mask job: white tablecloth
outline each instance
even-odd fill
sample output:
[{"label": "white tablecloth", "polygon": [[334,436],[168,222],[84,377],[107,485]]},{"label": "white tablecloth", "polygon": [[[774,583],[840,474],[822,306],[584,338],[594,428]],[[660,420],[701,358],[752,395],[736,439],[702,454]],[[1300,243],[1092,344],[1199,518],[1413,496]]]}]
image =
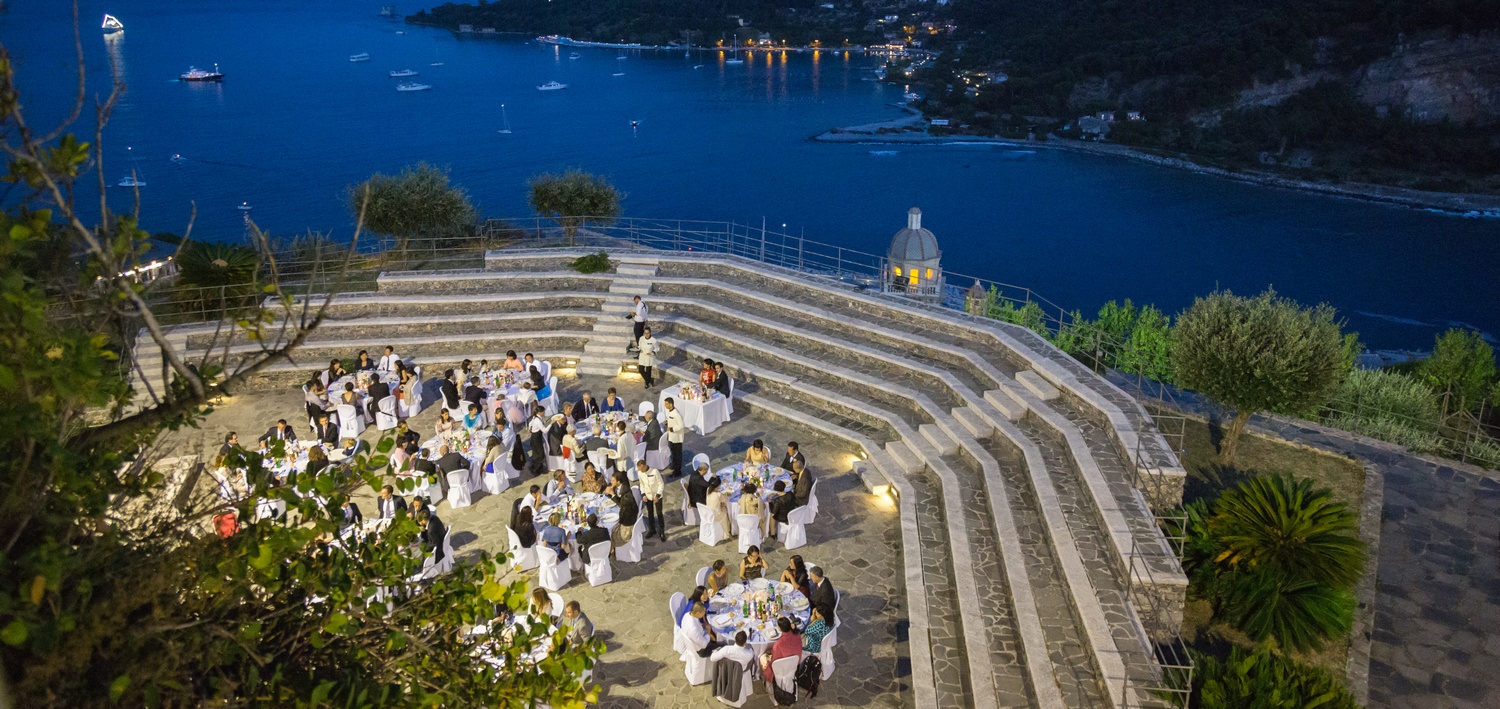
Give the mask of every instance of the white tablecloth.
[{"label": "white tablecloth", "polygon": [[730,420],[729,400],[717,392],[707,401],[686,401],[681,398],[679,384],[663,390],[659,398],[658,407],[658,418],[665,417],[665,398],[674,398],[674,403],[683,420],[685,427],[705,436]]},{"label": "white tablecloth", "polygon": [[757,654],[763,653],[779,636],[775,617],[768,612],[758,617],[747,617],[744,612],[744,602],[775,601],[781,604],[779,616],[795,617],[804,628],[810,616],[810,602],[800,591],[790,584],[763,579],[748,582],[732,584],[711,598],[708,607],[709,625],[714,628],[720,640],[732,642],[735,633],[740,629],[749,632],[748,644],[755,648]]}]

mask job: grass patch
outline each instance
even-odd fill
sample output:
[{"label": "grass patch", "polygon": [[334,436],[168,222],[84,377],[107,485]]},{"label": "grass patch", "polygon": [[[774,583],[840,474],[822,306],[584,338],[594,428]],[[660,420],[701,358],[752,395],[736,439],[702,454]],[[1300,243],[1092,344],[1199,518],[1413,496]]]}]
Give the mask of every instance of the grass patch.
[{"label": "grass patch", "polygon": [[[1185,502],[1217,496],[1220,491],[1249,477],[1280,472],[1287,472],[1314,480],[1317,486],[1329,488],[1335,498],[1357,512],[1361,509],[1365,475],[1363,466],[1351,459],[1251,434],[1242,436],[1238,449],[1238,464],[1225,467],[1218,459],[1217,443],[1222,434],[1217,427],[1210,427],[1206,421],[1190,417],[1185,422],[1184,449],[1178,456],[1188,476],[1184,497]],[[1244,635],[1222,623],[1213,621],[1207,602],[1190,598],[1184,619],[1183,638],[1189,642],[1218,640],[1248,647],[1252,644]],[[1328,641],[1320,650],[1306,653],[1286,651],[1287,655],[1302,663],[1328,671],[1339,677],[1344,677],[1349,643],[1347,637]]]}]

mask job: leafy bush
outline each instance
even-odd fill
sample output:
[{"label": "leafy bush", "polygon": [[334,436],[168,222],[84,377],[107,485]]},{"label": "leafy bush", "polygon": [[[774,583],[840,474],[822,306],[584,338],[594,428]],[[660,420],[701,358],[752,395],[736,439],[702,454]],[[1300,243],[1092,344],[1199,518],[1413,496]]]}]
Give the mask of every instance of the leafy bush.
[{"label": "leafy bush", "polygon": [[1018,307],[1014,301],[1000,297],[996,288],[992,286],[988,295],[986,313],[990,318],[1022,326],[1045,338],[1050,336],[1046,323],[1046,313],[1039,304],[1033,301],[1028,301]]},{"label": "leafy bush", "polygon": [[1153,306],[1137,307],[1127,298],[1122,304],[1110,300],[1100,309],[1096,320],[1090,321],[1076,310],[1054,340],[1059,348],[1096,368],[1109,367],[1143,375],[1154,380],[1170,382],[1173,378],[1170,356],[1171,336],[1171,319]]},{"label": "leafy bush", "polygon": [[1333,404],[1323,418],[1325,424],[1344,430],[1398,444],[1418,452],[1433,452],[1441,448],[1441,440],[1436,431],[1441,414],[1439,398],[1429,386],[1413,376],[1386,370],[1353,370],[1341,382]]},{"label": "leafy bush", "polygon": [[1448,397],[1445,408],[1447,412],[1463,410],[1474,411],[1482,404],[1496,370],[1493,350],[1480,334],[1472,330],[1455,329],[1449,330],[1436,339],[1432,355],[1418,365],[1418,374],[1437,391]]},{"label": "leafy bush", "polygon": [[1486,436],[1479,436],[1469,441],[1465,446],[1464,457],[1466,461],[1488,468],[1500,470],[1500,441]]},{"label": "leafy bush", "polygon": [[583,256],[573,261],[570,266],[579,273],[588,274],[607,272],[612,266],[607,254],[603,251]]},{"label": "leafy bush", "polygon": [[1196,667],[1193,690],[1197,700],[1194,705],[1204,709],[1360,709],[1360,705],[1335,677],[1325,671],[1305,666],[1263,648],[1253,650],[1237,647],[1232,649],[1226,661],[1197,651],[1192,652]]}]

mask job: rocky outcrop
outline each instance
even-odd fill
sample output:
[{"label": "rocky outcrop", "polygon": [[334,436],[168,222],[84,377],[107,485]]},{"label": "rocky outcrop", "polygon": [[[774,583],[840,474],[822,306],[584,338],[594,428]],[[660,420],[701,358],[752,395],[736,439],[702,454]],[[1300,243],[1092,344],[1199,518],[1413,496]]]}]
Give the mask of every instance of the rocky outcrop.
[{"label": "rocky outcrop", "polygon": [[1241,109],[1278,105],[1292,96],[1325,80],[1336,80],[1339,76],[1331,72],[1319,70],[1302,74],[1286,79],[1269,83],[1256,82],[1252,87],[1241,91],[1237,97],[1234,108]]},{"label": "rocky outcrop", "polygon": [[1383,112],[1406,115],[1416,121],[1431,122],[1450,120],[1458,123],[1493,124],[1500,120],[1500,37],[1462,37],[1449,40],[1431,40],[1412,47],[1403,47],[1391,56],[1374,62],[1358,71],[1351,79],[1362,100]]}]

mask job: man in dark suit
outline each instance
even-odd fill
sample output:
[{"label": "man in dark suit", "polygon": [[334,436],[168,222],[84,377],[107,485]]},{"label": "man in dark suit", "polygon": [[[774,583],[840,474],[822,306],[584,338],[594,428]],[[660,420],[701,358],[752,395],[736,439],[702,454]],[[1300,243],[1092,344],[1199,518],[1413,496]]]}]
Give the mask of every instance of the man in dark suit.
[{"label": "man in dark suit", "polygon": [[726,398],[730,396],[730,383],[728,374],[724,369],[723,362],[715,362],[714,365],[716,376],[714,384],[714,389]]},{"label": "man in dark suit", "polygon": [[659,421],[656,420],[654,411],[647,411],[645,415],[645,423],[643,442],[647,451],[654,451],[659,450],[664,433]]},{"label": "man in dark suit", "polygon": [[318,422],[314,429],[314,433],[317,439],[330,448],[335,447],[340,443],[340,429],[337,423],[330,423],[330,418],[328,412],[321,412],[318,418]]},{"label": "man in dark suit", "polygon": [[575,403],[573,410],[573,416],[575,421],[582,421],[593,415],[600,413],[600,408],[597,402],[592,399],[590,392],[583,392],[579,401]]},{"label": "man in dark suit", "polygon": [[448,530],[431,510],[424,510],[418,514],[417,521],[421,530],[420,538],[423,551],[431,551],[434,556],[434,564],[441,563],[445,557],[443,540]]},{"label": "man in dark suit", "polygon": [[450,451],[445,444],[439,449],[440,457],[436,464],[437,469],[445,475],[454,471],[459,470],[468,471],[470,468],[470,461],[463,455],[455,451]]},{"label": "man in dark suit", "polygon": [[705,469],[696,469],[687,474],[687,494],[690,506],[696,510],[697,504],[704,504],[709,490],[709,482],[705,475]]},{"label": "man in dark suit", "polygon": [[814,480],[813,474],[807,470],[801,460],[793,463],[794,483],[794,495],[797,507],[809,504]]},{"label": "man in dark suit", "polygon": [[423,448],[413,460],[412,465],[413,470],[426,476],[431,476],[437,474],[437,467],[430,458],[430,450]]},{"label": "man in dark suit", "polygon": [[384,519],[394,518],[398,512],[405,512],[407,508],[405,500],[400,496],[395,494],[392,485],[384,485],[381,490],[377,503],[379,512],[379,518]]},{"label": "man in dark suit", "polygon": [[797,504],[793,495],[786,492],[786,481],[776,481],[773,490],[774,494],[768,502],[769,513],[773,521],[768,533],[774,535],[776,531],[776,524],[787,524],[789,513],[796,508]]},{"label": "man in dark suit", "polygon": [[468,386],[464,390],[463,397],[466,402],[473,404],[483,410],[486,397],[486,393],[479,385],[479,380],[477,376],[470,378]]},{"label": "man in dark suit", "polygon": [[373,420],[378,412],[378,402],[392,394],[389,385],[379,379],[377,379],[367,387],[368,403],[367,408],[370,418]]},{"label": "man in dark suit", "polygon": [[236,432],[230,432],[225,437],[224,443],[219,448],[217,457],[221,459],[229,455],[232,451],[234,447],[238,445],[238,438]]},{"label": "man in dark suit", "polygon": [[794,441],[787,444],[787,453],[779,467],[789,471],[794,470],[794,462],[801,461],[805,466],[805,457],[800,452],[798,443]]},{"label": "man in dark suit", "polygon": [[268,430],[260,439],[261,442],[270,443],[278,440],[290,442],[298,440],[295,432],[285,419],[279,419],[274,427]]},{"label": "man in dark suit", "polygon": [[361,511],[357,505],[351,501],[346,501],[340,510],[344,521],[343,528],[357,527],[363,523],[363,516]]},{"label": "man in dark suit", "polygon": [[587,528],[577,532],[575,538],[583,561],[588,564],[590,560],[588,548],[597,543],[610,540],[610,532],[598,524],[597,515],[589,514],[587,518]]},{"label": "man in dark suit", "polygon": [[461,400],[460,394],[456,383],[454,370],[449,369],[444,372],[444,378],[440,386],[441,393],[444,400],[445,407],[451,409],[455,409],[459,408]]},{"label": "man in dark suit", "polygon": [[816,608],[830,626],[835,625],[835,607],[837,603],[837,595],[831,584],[824,576],[820,566],[812,566],[807,568],[809,583],[812,588],[810,601],[812,606]]},{"label": "man in dark suit", "polygon": [[560,456],[563,446],[563,440],[566,435],[568,423],[562,414],[554,415],[546,429],[546,435],[547,449],[550,455]]}]

